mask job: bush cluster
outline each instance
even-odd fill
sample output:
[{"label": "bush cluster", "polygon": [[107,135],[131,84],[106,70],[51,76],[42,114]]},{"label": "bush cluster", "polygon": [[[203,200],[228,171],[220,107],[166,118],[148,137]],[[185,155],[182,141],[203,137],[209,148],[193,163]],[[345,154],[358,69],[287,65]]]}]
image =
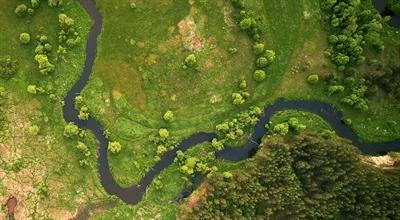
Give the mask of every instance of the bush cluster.
[{"label": "bush cluster", "polygon": [[207,159],[208,160],[214,160],[215,158],[211,152],[212,155],[210,155],[207,157],[202,157],[202,160],[197,157],[185,155],[182,151],[178,150],[176,154],[178,155],[174,158],[174,162],[177,162],[180,168],[179,169],[181,173],[188,176],[192,176],[196,173],[199,173],[206,174],[212,171],[217,171],[217,167],[213,166],[214,167],[209,167]]},{"label": "bush cluster", "polygon": [[11,59],[10,57],[6,56],[4,57],[0,57],[0,78],[5,79],[9,79],[16,74],[18,68],[17,61]]},{"label": "bush cluster", "polygon": [[54,71],[55,70],[55,66],[49,61],[49,56],[52,51],[52,45],[50,44],[46,35],[40,35],[42,36],[37,36],[37,41],[38,43],[36,48],[35,49],[35,60],[38,64],[38,68],[40,73],[44,75],[46,75]]},{"label": "bush cluster", "polygon": [[62,55],[67,53],[67,49],[73,47],[81,41],[80,37],[74,26],[75,22],[74,19],[73,19],[65,14],[59,14],[58,17],[60,30],[58,36],[58,40],[59,46],[57,52],[57,53],[60,57],[64,57]]},{"label": "bush cluster", "polygon": [[255,125],[262,113],[262,110],[258,107],[250,107],[248,110],[238,113],[232,120],[226,121],[220,124],[216,125],[216,129],[221,137],[220,142],[221,140],[223,144],[227,141],[232,141],[236,140],[240,138],[244,135],[244,131],[250,127],[254,125]]}]

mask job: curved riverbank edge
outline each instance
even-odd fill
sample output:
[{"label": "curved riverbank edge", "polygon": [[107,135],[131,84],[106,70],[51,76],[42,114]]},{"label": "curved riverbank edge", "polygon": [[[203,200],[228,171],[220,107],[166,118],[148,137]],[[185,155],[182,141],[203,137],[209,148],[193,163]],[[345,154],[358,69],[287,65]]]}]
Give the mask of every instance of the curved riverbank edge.
[{"label": "curved riverbank edge", "polygon": [[[219,136],[215,133],[200,132],[190,136],[185,139],[173,150],[166,153],[139,182],[139,183],[127,188],[122,188],[113,177],[108,162],[108,151],[107,153],[108,142],[101,124],[92,117],[85,121],[78,119],[78,112],[74,106],[74,98],[80,93],[87,83],[96,57],[97,39],[101,32],[102,28],[102,17],[93,0],[80,0],[80,3],[90,16],[94,23],[90,31],[86,46],[86,57],[84,69],[78,82],[74,85],[65,98],[65,104],[63,108],[63,115],[66,122],[72,122],[76,124],[81,128],[90,130],[95,136],[99,143],[99,149],[98,166],[101,183],[107,193],[113,195],[117,196],[126,203],[134,205],[141,201],[145,193],[147,188],[158,175],[167,167],[172,164],[178,150],[185,151],[192,147],[204,142],[209,142],[214,138]],[[359,148],[362,153],[371,154],[378,152],[400,150],[400,141],[396,141],[383,143],[372,143],[361,141],[352,130],[341,122],[343,114],[330,104],[314,101],[289,101],[281,99],[266,107],[260,119],[254,127],[254,131],[247,143],[242,148],[226,146],[222,151],[216,152],[216,158],[234,161],[244,160],[255,154],[261,141],[261,139],[267,132],[265,125],[274,114],[279,111],[289,109],[304,110],[318,115],[328,122],[336,133],[340,136],[351,140],[355,146]]]}]

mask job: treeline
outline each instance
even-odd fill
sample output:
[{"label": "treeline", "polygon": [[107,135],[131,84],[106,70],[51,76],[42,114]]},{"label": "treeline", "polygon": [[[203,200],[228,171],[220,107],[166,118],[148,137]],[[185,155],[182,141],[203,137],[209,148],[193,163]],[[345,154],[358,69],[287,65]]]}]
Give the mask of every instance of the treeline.
[{"label": "treeline", "polygon": [[234,172],[232,178],[226,178],[221,174],[215,173],[207,181],[207,193],[196,205],[188,215],[187,219],[400,219],[400,209],[398,209],[400,202],[400,176],[386,173],[376,168],[361,162],[357,149],[343,139],[338,138],[324,139],[317,135],[309,133],[303,133],[297,136],[285,137],[277,136],[264,140],[262,148],[257,155],[242,168]]}]

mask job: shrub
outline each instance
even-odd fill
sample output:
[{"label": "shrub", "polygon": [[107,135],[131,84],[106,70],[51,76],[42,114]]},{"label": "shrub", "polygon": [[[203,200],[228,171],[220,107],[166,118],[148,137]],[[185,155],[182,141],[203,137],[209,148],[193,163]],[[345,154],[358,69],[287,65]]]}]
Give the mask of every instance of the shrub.
[{"label": "shrub", "polygon": [[312,74],[307,77],[307,82],[310,84],[314,84],[318,83],[319,79],[319,76],[316,74]]},{"label": "shrub", "polygon": [[48,5],[51,7],[58,7],[62,5],[63,1],[64,0],[48,0]]},{"label": "shrub", "polygon": [[16,7],[14,13],[21,17],[22,17],[26,16],[28,7],[24,4],[21,4]]},{"label": "shrub", "polygon": [[223,172],[223,178],[226,180],[232,179],[233,175],[232,173],[227,171],[228,172]]},{"label": "shrub", "polygon": [[21,33],[19,37],[20,42],[23,44],[29,44],[31,39],[29,34],[27,33]]},{"label": "shrub", "polygon": [[64,130],[63,135],[68,138],[70,138],[74,137],[78,135],[80,130],[78,126],[71,122],[67,124],[64,128]]},{"label": "shrub", "polygon": [[159,137],[164,140],[168,139],[169,135],[169,133],[167,129],[163,128],[162,128],[160,129],[159,130]]},{"label": "shrub", "polygon": [[166,122],[170,122],[173,121],[174,117],[174,116],[173,112],[169,110],[170,111],[165,112],[163,116],[163,118]]},{"label": "shrub", "polygon": [[264,70],[257,70],[253,73],[253,77],[255,81],[259,82],[263,81],[266,77],[266,74]]},{"label": "shrub", "polygon": [[17,71],[17,62],[13,60],[9,57],[1,57],[0,60],[0,78],[7,79],[11,78]]},{"label": "shrub", "polygon": [[328,94],[331,95],[336,94],[334,93],[339,93],[344,91],[344,87],[340,85],[332,85],[328,87]]},{"label": "shrub", "polygon": [[27,88],[27,92],[31,94],[37,94],[38,93],[37,88],[37,86],[35,85],[28,85]]},{"label": "shrub", "polygon": [[256,23],[254,19],[249,17],[247,18],[245,18],[240,21],[239,25],[242,30],[248,30]]},{"label": "shrub", "polygon": [[281,124],[276,124],[273,128],[272,132],[275,134],[282,135],[282,136],[286,135],[289,131],[289,124],[287,123],[279,123]]},{"label": "shrub", "polygon": [[84,106],[82,107],[81,107],[79,112],[78,117],[80,120],[88,120],[89,118],[89,114],[88,109],[89,111],[88,107]]},{"label": "shrub", "polygon": [[196,54],[192,54],[188,55],[185,59],[185,64],[190,67],[192,67],[196,65],[197,63],[197,59],[195,55]]},{"label": "shrub", "polygon": [[34,136],[38,135],[38,134],[40,130],[40,129],[37,125],[33,125],[29,127],[28,130],[29,134],[34,135]]},{"label": "shrub", "polygon": [[120,152],[122,148],[121,144],[119,142],[115,141],[111,142],[109,142],[108,147],[108,149],[111,153],[116,154]]},{"label": "shrub", "polygon": [[247,84],[246,80],[242,79],[244,80],[241,80],[239,84],[239,88],[243,90],[247,89]]},{"label": "shrub", "polygon": [[163,145],[158,145],[157,148],[157,152],[156,150],[157,155],[161,155],[160,156],[167,152],[167,148]]}]

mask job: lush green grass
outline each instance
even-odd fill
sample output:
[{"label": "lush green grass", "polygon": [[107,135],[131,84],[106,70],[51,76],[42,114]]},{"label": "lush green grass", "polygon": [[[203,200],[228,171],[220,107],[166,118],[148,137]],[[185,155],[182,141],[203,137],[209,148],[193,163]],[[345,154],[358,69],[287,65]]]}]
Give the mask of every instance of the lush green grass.
[{"label": "lush green grass", "polygon": [[288,122],[290,118],[297,118],[300,124],[306,125],[307,129],[315,131],[320,132],[327,130],[332,130],[332,129],[329,124],[320,117],[319,116],[309,112],[294,110],[284,110],[286,111],[281,111],[275,114],[271,119],[269,123],[270,127],[274,127],[274,125],[281,123]]},{"label": "lush green grass", "polygon": [[[5,114],[8,124],[0,130],[0,145],[2,145],[0,153],[0,171],[1,175],[0,188],[0,201],[5,201],[9,195],[15,195],[19,201],[15,216],[24,220],[30,215],[34,218],[43,218],[47,216],[58,219],[74,214],[78,208],[94,201],[108,197],[100,185],[97,168],[97,145],[91,135],[82,140],[89,145],[91,154],[89,168],[80,168],[78,161],[82,154],[75,149],[76,140],[68,140],[63,137],[63,131],[65,123],[62,117],[62,100],[66,93],[81,74],[85,56],[85,44],[91,21],[77,1],[65,1],[63,9],[49,8],[46,2],[42,1],[41,7],[37,9],[34,16],[30,18],[19,18],[13,13],[16,5],[22,3],[29,4],[31,1],[14,1],[0,0],[0,57],[9,56],[13,59],[18,61],[19,71],[13,78],[7,81],[0,79],[0,86],[5,87],[8,93],[7,103],[0,108],[6,109]],[[46,34],[53,46],[52,61],[58,45],[58,13],[65,13],[74,19],[77,30],[82,39],[81,43],[69,51],[64,60],[57,62],[55,72],[48,76],[41,76],[37,69],[37,64],[34,60],[34,49],[36,45],[36,34]],[[48,95],[29,95],[26,91],[28,84],[36,84],[55,94],[58,101],[51,101]],[[18,39],[21,32],[27,32],[31,34],[31,43],[27,45],[21,45]],[[48,185],[48,197],[40,198],[39,185],[44,183]],[[8,168],[18,160],[23,161],[23,168],[19,171]],[[29,126],[37,125],[40,130],[38,135],[29,134]],[[0,214],[1,219],[5,218],[2,210]],[[34,205],[39,205],[36,211]]]},{"label": "lush green grass", "polygon": [[[170,1],[136,2],[137,8],[131,10],[129,3],[117,1],[113,4],[99,1],[98,4],[104,17],[104,29],[99,42],[99,53],[90,83],[84,92],[85,99],[92,111],[111,132],[113,138],[123,143],[124,148],[119,155],[111,157],[110,164],[117,181],[126,186],[138,181],[153,164],[156,148],[146,138],[151,134],[157,134],[158,128],[167,127],[172,135],[179,140],[195,132],[214,130],[214,125],[246,107],[239,108],[232,105],[230,96],[232,92],[237,91],[238,80],[242,77],[247,79],[250,91],[255,87],[251,75],[254,59],[252,54],[251,43],[245,34],[229,22],[225,23],[223,10],[232,10],[226,1],[195,2],[193,6],[186,2]],[[179,30],[179,24],[185,23],[188,15],[196,25],[195,34],[203,43],[203,48],[196,53],[198,64],[197,68],[182,69],[182,65],[186,56],[192,52],[184,48],[185,32],[184,28]],[[162,113],[171,109],[175,115],[175,122],[168,124],[162,121]],[[231,55],[228,50],[235,46],[239,52]],[[130,39],[135,40],[136,45],[131,45]],[[226,17],[232,19],[231,14]]]}]

